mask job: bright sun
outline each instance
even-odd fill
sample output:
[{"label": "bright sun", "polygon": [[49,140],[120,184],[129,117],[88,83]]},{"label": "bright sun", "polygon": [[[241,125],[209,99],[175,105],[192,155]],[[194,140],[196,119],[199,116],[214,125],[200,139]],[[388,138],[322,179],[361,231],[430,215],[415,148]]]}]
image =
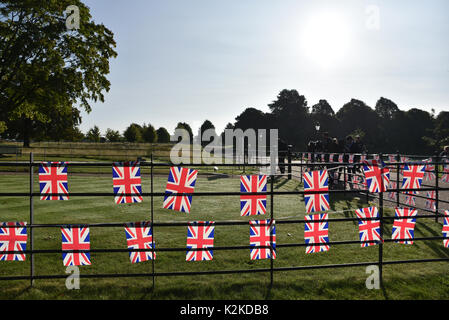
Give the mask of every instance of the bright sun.
[{"label": "bright sun", "polygon": [[308,59],[309,59],[320,65],[321,67],[326,68],[340,64],[344,59],[349,49],[350,43],[350,30],[343,16],[333,13],[323,13],[312,17],[305,23],[301,37],[302,49]]}]

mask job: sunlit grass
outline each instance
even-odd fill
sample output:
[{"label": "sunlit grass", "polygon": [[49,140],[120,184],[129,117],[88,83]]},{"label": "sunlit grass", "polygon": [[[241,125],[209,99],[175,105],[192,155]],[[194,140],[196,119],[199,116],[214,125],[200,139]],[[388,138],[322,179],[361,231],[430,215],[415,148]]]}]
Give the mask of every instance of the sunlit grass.
[{"label": "sunlit grass", "polygon": [[[154,280],[156,285],[152,291],[153,277],[89,279],[82,278],[80,290],[66,290],[65,279],[49,280],[36,280],[33,288],[29,288],[29,281],[2,281],[0,295],[2,299],[283,299],[445,299],[449,297],[448,277],[449,272],[447,263],[384,265],[384,290],[368,290],[365,286],[366,275],[364,267],[324,269],[278,272],[274,273],[274,284],[270,290],[270,273],[158,277]],[[118,223],[151,220],[151,198],[146,196],[141,204],[115,205],[112,197],[72,197],[67,201],[34,201],[35,223],[61,224],[114,222]],[[177,227],[154,227],[154,235],[157,248],[180,248],[184,250],[173,252],[157,252],[155,263],[155,273],[270,268],[270,260],[250,261],[249,249],[237,250],[214,250],[214,260],[202,262],[185,262],[186,227]],[[239,217],[239,196],[193,196],[192,213],[186,214],[170,211],[162,208],[163,197],[154,197],[154,222],[213,220],[213,221],[262,219],[269,217],[270,197],[267,204],[268,216]],[[344,263],[369,262],[377,263],[379,255],[378,245],[362,249],[359,244],[333,245],[328,252],[306,255],[304,247],[278,248],[274,267],[308,266]],[[132,265],[127,252],[119,253],[91,253],[92,266],[80,266],[81,274],[148,273],[152,272],[152,263],[148,262]],[[449,257],[448,250],[439,241],[416,241],[414,245],[404,245],[393,243],[385,243],[383,260],[392,260]],[[112,177],[105,175],[74,175],[69,175],[69,192],[112,192]],[[300,195],[275,195],[274,200],[274,217],[277,221],[304,218],[304,201]],[[124,227],[91,228],[91,249],[116,248],[126,248]],[[244,246],[249,244],[249,226],[245,224],[234,226],[215,226],[215,246]],[[0,197],[0,221],[29,221],[29,198]],[[195,192],[239,191],[239,179],[200,175],[196,184]],[[330,217],[354,217],[353,209],[368,206],[364,199],[354,198],[348,192],[347,196],[331,194],[332,210]],[[66,274],[60,253],[35,254],[36,275]],[[61,237],[59,228],[35,228],[34,233],[34,249],[61,249]],[[304,243],[304,224],[278,224],[276,226],[277,244]],[[358,229],[356,221],[329,223],[329,236],[331,241],[358,240]],[[28,192],[28,175],[0,175],[0,192]],[[27,262],[0,262],[0,276],[29,275],[31,265]],[[431,219],[420,219],[416,226],[415,237],[440,235],[442,226]],[[274,182],[274,190],[301,190],[301,185],[297,181],[280,179]],[[167,177],[159,174],[154,180],[154,192],[164,192]],[[143,192],[150,192],[150,178],[146,172],[143,176]],[[391,223],[385,225],[384,234],[387,239],[391,238]],[[34,183],[38,192],[37,177]],[[385,214],[392,214],[390,209]]]}]

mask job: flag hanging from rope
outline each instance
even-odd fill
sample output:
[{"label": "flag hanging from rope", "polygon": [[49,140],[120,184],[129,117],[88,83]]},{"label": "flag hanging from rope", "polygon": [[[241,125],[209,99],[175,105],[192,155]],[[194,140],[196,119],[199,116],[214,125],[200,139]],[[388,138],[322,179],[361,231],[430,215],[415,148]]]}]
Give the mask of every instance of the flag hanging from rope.
[{"label": "flag hanging from rope", "polygon": [[449,211],[445,209],[444,214],[444,222],[442,232],[444,237],[448,237],[448,239],[443,239],[443,243],[444,247],[449,248]]},{"label": "flag hanging from rope", "polygon": [[179,167],[171,167],[166,188],[164,200],[163,204],[163,208],[177,211],[189,213],[191,209],[192,195],[171,195],[177,193],[193,193],[194,191],[196,181],[198,172],[197,170]]},{"label": "flag hanging from rope", "polygon": [[389,169],[386,167],[384,162],[375,160],[366,160],[363,165],[363,170],[367,184],[368,190],[370,192],[377,193],[386,191],[390,181]]},{"label": "flag hanging from rope", "polygon": [[[153,249],[153,236],[152,231],[151,222],[145,221],[141,222],[127,223],[125,227],[125,232],[127,243],[128,249]],[[151,251],[130,251],[129,254],[131,263],[137,263],[146,261],[151,260],[156,258],[156,253]]]},{"label": "flag hanging from rope", "polygon": [[90,256],[90,252],[65,252],[63,251],[78,250],[90,250],[90,242],[89,227],[73,227],[69,226],[61,228],[62,238],[62,248],[63,252],[62,254],[63,262],[64,266],[72,266],[87,265],[91,265]]},{"label": "flag hanging from rope", "polygon": [[[395,215],[398,219],[394,219],[392,234],[392,239],[396,240],[397,243],[408,244],[413,244],[414,233],[414,229],[416,221],[416,218],[411,218],[417,215],[417,210],[409,208],[395,208]],[[404,217],[406,218],[399,218]]]},{"label": "flag hanging from rope", "polygon": [[[240,212],[241,216],[262,215],[266,213],[266,209],[267,195],[240,195]],[[248,193],[267,192],[267,175],[251,175],[249,176],[240,176],[240,189],[241,193]]]},{"label": "flag hanging from rope", "polygon": [[[199,261],[212,260],[213,258],[214,234],[214,229],[215,229],[213,221],[200,221],[196,222],[189,222],[187,232],[187,246],[186,261]],[[193,250],[195,249],[205,249],[203,250]]]},{"label": "flag hanging from rope", "polygon": [[[328,189],[328,175],[327,170],[322,170],[318,171],[314,171],[308,172],[303,173],[304,191],[304,195],[306,211],[308,213],[320,211],[325,211],[330,209]],[[311,191],[316,193],[311,194],[307,193]],[[322,193],[317,193],[320,191]]]},{"label": "flag hanging from rope", "polygon": [[39,181],[40,191],[41,195],[40,200],[68,200],[69,198],[67,176],[67,162],[46,162],[39,165]]},{"label": "flag hanging from rope", "polygon": [[[26,222],[4,222],[0,224],[0,261],[26,261],[26,255],[22,252],[26,250],[27,237],[27,233]],[[18,251],[15,253],[6,253],[2,254],[2,252],[6,252],[9,251]],[[7,226],[19,226],[17,227],[5,227]]]},{"label": "flag hanging from rope", "polygon": [[141,181],[140,166],[140,162],[134,161],[130,161],[126,162],[113,162],[113,191],[115,195],[114,199],[116,204],[127,203],[139,203],[143,201],[142,192]]},{"label": "flag hanging from rope", "polygon": [[403,178],[402,189],[416,189],[421,187],[421,185],[424,175],[425,165],[417,165],[405,164],[404,167],[402,174],[403,174]]},{"label": "flag hanging from rope", "polygon": [[308,215],[305,216],[305,234],[304,232],[305,243],[308,244],[305,251],[307,254],[328,251],[330,247],[328,244],[329,243],[328,230],[328,216],[327,212],[322,214]]},{"label": "flag hanging from rope", "polygon": [[[276,241],[275,220],[272,221],[269,219],[265,220],[259,220],[249,221],[250,229],[250,246],[255,248],[251,248],[250,252],[250,256],[251,260],[265,259],[276,258]],[[271,246],[273,250],[271,257]],[[256,248],[259,246],[264,248]]]},{"label": "flag hanging from rope", "polygon": [[[424,180],[427,181],[431,181],[435,179],[436,178],[435,171],[435,165],[433,164],[427,164],[425,167]],[[423,161],[428,163],[432,162],[432,158],[430,158]]]},{"label": "flag hanging from rope", "polygon": [[[367,207],[369,208],[356,209],[356,214],[359,219],[359,236],[361,243],[361,247],[366,247],[370,246],[375,245],[382,241],[380,234],[380,220],[372,218],[378,218],[379,215],[377,207]],[[366,241],[377,241],[375,242],[364,242]]]}]

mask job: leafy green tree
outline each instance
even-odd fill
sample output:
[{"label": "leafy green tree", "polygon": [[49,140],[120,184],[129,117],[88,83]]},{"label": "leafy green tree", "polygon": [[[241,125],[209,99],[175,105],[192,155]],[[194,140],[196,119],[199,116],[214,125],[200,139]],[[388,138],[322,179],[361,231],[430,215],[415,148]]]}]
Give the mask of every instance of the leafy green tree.
[{"label": "leafy green tree", "polygon": [[[25,147],[29,145],[30,139],[34,137],[39,123],[52,123],[52,115],[55,111],[70,118],[71,109],[77,104],[87,112],[91,111],[91,101],[104,101],[104,91],[109,91],[110,83],[106,77],[109,72],[109,60],[118,54],[114,51],[115,44],[113,33],[102,24],[96,24],[92,19],[89,8],[80,0],[58,0],[40,1],[18,0],[0,0],[0,118],[3,128],[18,125],[15,129],[21,131]],[[66,15],[64,11],[70,5],[75,5],[79,8],[80,18],[80,28],[76,30],[68,30],[66,26]]]},{"label": "leafy green tree", "polygon": [[272,125],[279,129],[279,137],[289,144],[295,145],[298,149],[305,149],[306,141],[311,135],[314,129],[309,117],[309,110],[306,98],[298,93],[297,90],[290,90],[284,89],[278,94],[277,99],[268,105],[273,116],[272,120],[270,121]]},{"label": "leafy green tree", "polygon": [[190,143],[193,143],[193,132],[190,126],[186,123],[182,122],[178,122],[176,129],[184,129],[188,132],[190,139]]},{"label": "leafy green tree", "polygon": [[239,128],[245,130],[250,128],[255,129],[263,129],[267,128],[267,115],[263,112],[257,109],[253,108],[246,108],[241,114],[236,117],[236,121],[233,128]]},{"label": "leafy green tree", "polygon": [[[203,133],[207,130],[209,129],[213,129],[215,133],[214,135],[217,136],[216,132],[215,131],[215,127],[210,120],[205,120],[201,126],[200,129],[201,137],[203,137]],[[210,143],[210,142],[213,138],[209,139],[211,140],[205,141],[201,141],[201,144],[203,147]]]},{"label": "leafy green tree", "polygon": [[147,124],[144,124],[142,130],[142,137],[145,142],[153,143],[157,142],[158,138],[155,128],[150,124],[146,125]]},{"label": "leafy green tree", "polygon": [[338,111],[336,115],[340,122],[339,136],[343,137],[348,135],[357,129],[365,132],[365,140],[364,142],[370,152],[383,152],[382,147],[383,144],[381,140],[380,142],[378,129],[379,125],[379,118],[375,111],[364,103],[365,102],[355,99],[351,99],[351,101],[347,103]]},{"label": "leafy green tree", "polygon": [[131,142],[141,142],[143,141],[142,136],[143,129],[140,125],[133,123],[124,131],[123,135],[126,141]]},{"label": "leafy green tree", "polygon": [[329,133],[329,136],[337,136],[339,129],[339,122],[336,116],[334,111],[330,105],[327,100],[321,99],[318,103],[312,106],[312,110],[310,115],[311,123],[315,125],[316,123],[320,123],[320,130]]},{"label": "leafy green tree", "polygon": [[169,143],[170,141],[170,135],[168,131],[163,127],[160,127],[160,128],[156,130],[156,132],[158,139],[157,141],[160,143]]},{"label": "leafy green tree", "polygon": [[108,128],[106,131],[105,137],[107,141],[112,142],[119,142],[123,139],[122,138],[119,131]]},{"label": "leafy green tree", "polygon": [[88,141],[93,142],[100,142],[101,136],[100,130],[98,126],[95,126],[89,130],[86,134],[86,137]]}]

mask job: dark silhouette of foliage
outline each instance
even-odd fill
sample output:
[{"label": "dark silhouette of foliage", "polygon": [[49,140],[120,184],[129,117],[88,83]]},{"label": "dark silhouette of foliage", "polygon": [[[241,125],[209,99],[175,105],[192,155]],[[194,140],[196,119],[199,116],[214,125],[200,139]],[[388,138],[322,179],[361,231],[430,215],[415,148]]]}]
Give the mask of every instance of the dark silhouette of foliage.
[{"label": "dark silhouette of foliage", "polygon": [[168,131],[163,127],[160,127],[156,132],[158,139],[156,140],[160,143],[169,143],[170,141],[170,135]]}]

